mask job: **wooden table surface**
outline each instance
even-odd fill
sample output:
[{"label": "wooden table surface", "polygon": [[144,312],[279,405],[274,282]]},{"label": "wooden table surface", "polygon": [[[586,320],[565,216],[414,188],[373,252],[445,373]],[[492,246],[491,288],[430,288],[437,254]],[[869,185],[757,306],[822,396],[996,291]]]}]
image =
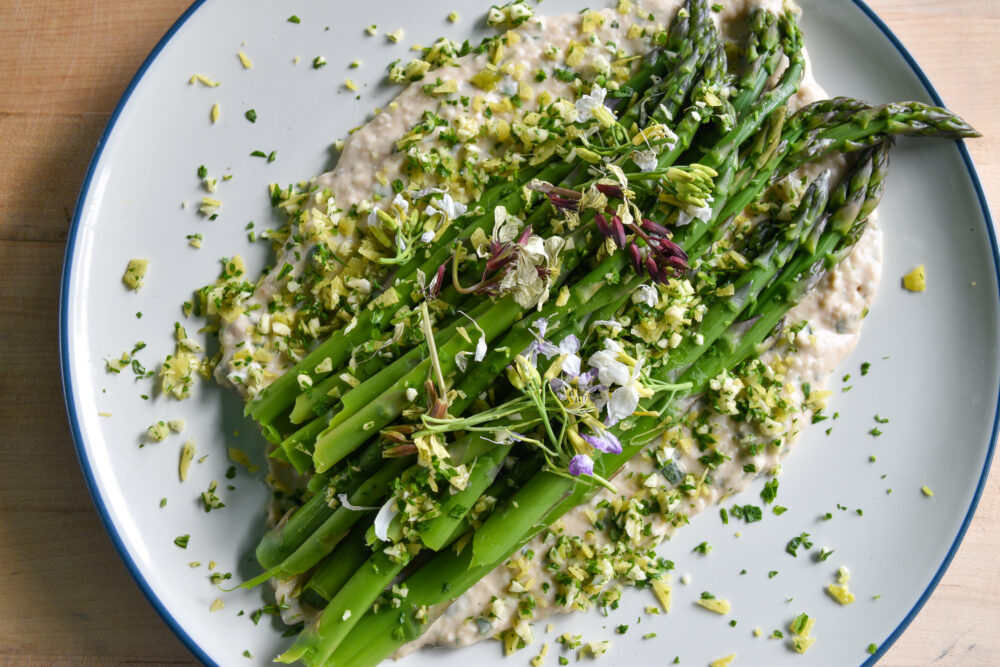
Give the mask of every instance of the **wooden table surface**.
[{"label": "wooden table surface", "polygon": [[[95,664],[130,662],[162,664],[193,662],[193,658],[146,601],[116,553],[97,515],[79,470],[64,411],[57,348],[57,319],[60,273],[71,216],[87,164],[113,108],[140,63],[190,0],[1,0],[0,9],[0,329],[0,565],[0,662]],[[868,0],[924,67],[948,105],[986,135],[968,144],[991,202],[1000,203],[1000,3],[993,0]],[[924,610],[883,659],[883,664],[1000,664],[1000,573],[995,566],[1000,545],[1000,474],[994,471],[961,549]]]}]

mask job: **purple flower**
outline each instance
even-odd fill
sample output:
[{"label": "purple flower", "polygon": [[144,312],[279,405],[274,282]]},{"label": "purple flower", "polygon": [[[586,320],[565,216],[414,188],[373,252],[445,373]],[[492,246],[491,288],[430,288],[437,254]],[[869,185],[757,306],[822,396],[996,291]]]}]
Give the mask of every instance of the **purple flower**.
[{"label": "purple flower", "polygon": [[568,470],[571,475],[576,476],[585,475],[589,476],[593,475],[593,461],[588,455],[578,454],[573,457],[569,463]]},{"label": "purple flower", "polygon": [[582,438],[597,450],[607,453],[614,454],[618,454],[622,452],[622,446],[617,437],[613,435],[610,431],[604,430],[595,435],[581,434]]}]

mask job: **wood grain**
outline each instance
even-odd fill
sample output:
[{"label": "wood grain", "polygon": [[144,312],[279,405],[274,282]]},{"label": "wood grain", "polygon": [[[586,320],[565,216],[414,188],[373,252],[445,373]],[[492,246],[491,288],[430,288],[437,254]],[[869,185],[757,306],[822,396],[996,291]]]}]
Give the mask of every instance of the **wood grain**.
[{"label": "wood grain", "polygon": [[[0,397],[0,557],[3,603],[0,607],[0,663],[65,664],[149,663],[186,665],[194,660],[141,594],[118,557],[95,512],[79,470],[62,403],[57,350],[57,308],[60,270],[71,212],[91,154],[117,100],[147,53],[187,6],[187,0],[50,0],[7,0],[0,4],[0,268]],[[1000,4],[989,0],[870,0],[871,5],[914,54],[949,106],[986,135],[969,144],[990,202],[1000,201],[1000,48]],[[1000,477],[993,475],[961,549],[926,607],[881,662],[886,665],[943,664],[1000,664],[1000,576],[993,564],[1000,545]]]}]

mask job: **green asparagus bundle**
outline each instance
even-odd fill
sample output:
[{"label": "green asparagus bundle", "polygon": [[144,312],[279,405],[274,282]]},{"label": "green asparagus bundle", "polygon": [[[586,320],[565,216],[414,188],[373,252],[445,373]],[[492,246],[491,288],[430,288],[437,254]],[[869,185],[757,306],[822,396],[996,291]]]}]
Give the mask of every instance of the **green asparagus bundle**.
[{"label": "green asparagus bundle", "polygon": [[[791,307],[803,299],[818,278],[848,255],[882,194],[892,136],[971,137],[977,133],[946,110],[911,102],[874,107],[848,98],[820,101],[790,114],[787,106],[805,71],[801,36],[793,13],[751,12],[745,42],[727,50],[705,0],[688,0],[672,19],[660,45],[621,86],[612,111],[599,82],[577,102],[576,130],[566,132],[564,147],[483,191],[472,210],[436,230],[414,233],[416,217],[373,211],[367,233],[383,245],[381,283],[344,329],[322,342],[248,403],[247,410],[275,446],[272,456],[310,477],[299,501],[259,543],[256,554],[265,571],[244,586],[297,577],[300,600],[322,610],[280,660],[343,665],[372,665],[423,633],[448,604],[567,512],[603,490],[618,499],[615,473],[680,420],[696,399],[710,395],[717,379],[757,361]],[[824,171],[807,184],[794,180],[797,168],[833,153],[856,154],[843,179]]]}]

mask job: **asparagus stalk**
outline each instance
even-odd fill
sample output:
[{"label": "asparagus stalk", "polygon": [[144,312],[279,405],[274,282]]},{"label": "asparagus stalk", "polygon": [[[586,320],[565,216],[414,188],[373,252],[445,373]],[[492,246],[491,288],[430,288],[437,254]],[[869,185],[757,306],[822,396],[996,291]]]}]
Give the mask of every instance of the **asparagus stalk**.
[{"label": "asparagus stalk", "polygon": [[[539,531],[533,524],[521,532],[516,532],[523,525],[519,522],[510,524],[511,532],[504,548],[497,551],[492,561],[482,561],[482,556],[468,550],[458,554],[451,551],[440,553],[430,562],[407,579],[408,594],[400,610],[382,608],[368,613],[354,629],[352,645],[342,645],[330,655],[335,664],[356,667],[375,664],[404,643],[418,637],[452,600],[470,587]],[[749,329],[742,329],[739,344],[705,356],[707,369],[728,368],[753,355],[791,305],[791,299],[770,301],[761,316]],[[554,521],[592,493],[592,488],[580,483],[574,491],[571,483],[562,491],[568,498],[554,506],[548,505],[543,513],[542,527]],[[622,454],[601,456],[601,462],[606,471],[617,470],[644,446],[633,441],[623,447]],[[869,178],[864,177],[866,167],[860,168],[861,177],[850,179],[852,191],[877,195],[881,190],[869,188],[871,169],[869,160],[867,170]],[[800,285],[813,282],[812,276],[800,276],[786,286],[786,297],[804,293]],[[692,368],[685,377],[692,380],[702,377],[713,377],[711,371]],[[643,418],[637,429],[654,428],[659,425],[659,418]],[[567,480],[550,475],[548,481],[556,483]],[[421,608],[430,610],[421,616],[415,612]],[[533,490],[540,491],[540,485],[534,485]],[[818,255],[818,261],[824,261],[823,255]],[[522,496],[526,503],[532,497]],[[538,499],[544,503],[548,497]]]}]

